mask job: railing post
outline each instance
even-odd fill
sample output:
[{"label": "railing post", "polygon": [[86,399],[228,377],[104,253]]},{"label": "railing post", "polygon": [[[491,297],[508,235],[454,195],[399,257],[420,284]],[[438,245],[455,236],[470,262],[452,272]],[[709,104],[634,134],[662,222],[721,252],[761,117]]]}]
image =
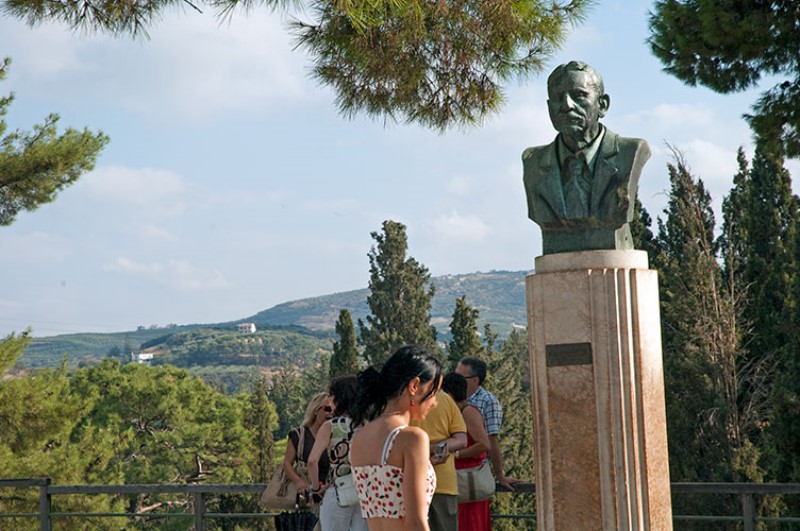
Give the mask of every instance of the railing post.
[{"label": "railing post", "polygon": [[40,484],[39,491],[39,506],[40,528],[41,531],[51,531],[51,496],[48,490],[51,483],[51,478],[44,478],[43,484]]},{"label": "railing post", "polygon": [[205,510],[205,503],[204,496],[202,492],[194,492],[194,503],[195,531],[205,531],[205,522],[204,518]]},{"label": "railing post", "polygon": [[755,501],[755,497],[752,492],[742,494],[743,525],[744,531],[756,531],[756,520]]}]

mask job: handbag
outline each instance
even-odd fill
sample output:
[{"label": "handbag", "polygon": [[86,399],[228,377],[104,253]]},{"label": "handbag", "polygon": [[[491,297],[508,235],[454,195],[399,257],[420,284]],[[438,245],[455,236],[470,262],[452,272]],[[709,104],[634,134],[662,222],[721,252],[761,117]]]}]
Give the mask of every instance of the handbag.
[{"label": "handbag", "polygon": [[475,467],[463,469],[457,469],[458,487],[458,503],[487,500],[495,493],[495,482],[488,461],[484,461],[481,465]]},{"label": "handbag", "polygon": [[[259,501],[260,505],[265,508],[277,510],[293,510],[299,508],[304,508],[307,504],[305,497],[300,497],[296,486],[285,473],[282,462],[275,471],[267,487],[262,494]],[[308,481],[307,464],[302,460],[305,435],[305,428],[300,428],[298,432],[297,462],[295,466],[295,470],[299,476]]]},{"label": "handbag", "polygon": [[343,475],[334,477],[334,481],[333,481],[337,503],[341,507],[351,507],[359,502],[358,496],[355,485],[352,472],[349,472]]}]

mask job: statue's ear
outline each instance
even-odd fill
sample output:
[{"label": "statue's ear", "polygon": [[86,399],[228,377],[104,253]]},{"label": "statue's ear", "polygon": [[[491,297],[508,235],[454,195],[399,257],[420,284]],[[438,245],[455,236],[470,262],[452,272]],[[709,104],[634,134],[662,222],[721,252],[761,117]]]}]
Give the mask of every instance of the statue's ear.
[{"label": "statue's ear", "polygon": [[608,94],[604,94],[599,98],[600,110],[599,117],[601,118],[605,116],[609,109],[610,105],[610,97]]}]

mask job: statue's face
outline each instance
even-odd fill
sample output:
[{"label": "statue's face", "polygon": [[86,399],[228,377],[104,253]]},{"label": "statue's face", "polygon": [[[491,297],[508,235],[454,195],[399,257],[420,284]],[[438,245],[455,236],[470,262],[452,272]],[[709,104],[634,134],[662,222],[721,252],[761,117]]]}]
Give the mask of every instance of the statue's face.
[{"label": "statue's face", "polygon": [[594,139],[599,131],[599,119],[606,115],[610,101],[608,96],[600,93],[591,74],[583,71],[568,71],[552,81],[548,87],[548,110],[554,128],[565,137],[565,141],[578,144],[579,149],[583,147]]}]

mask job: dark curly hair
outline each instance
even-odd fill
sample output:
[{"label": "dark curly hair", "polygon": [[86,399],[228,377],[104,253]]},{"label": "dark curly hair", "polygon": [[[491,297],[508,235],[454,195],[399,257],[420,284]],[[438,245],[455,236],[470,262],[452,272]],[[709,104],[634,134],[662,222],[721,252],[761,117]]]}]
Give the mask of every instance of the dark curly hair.
[{"label": "dark curly hair", "polygon": [[339,377],[331,381],[329,388],[329,394],[333,397],[336,409],[334,413],[336,416],[347,415],[352,417],[352,412],[358,393],[358,381],[356,375],[348,375]]}]

